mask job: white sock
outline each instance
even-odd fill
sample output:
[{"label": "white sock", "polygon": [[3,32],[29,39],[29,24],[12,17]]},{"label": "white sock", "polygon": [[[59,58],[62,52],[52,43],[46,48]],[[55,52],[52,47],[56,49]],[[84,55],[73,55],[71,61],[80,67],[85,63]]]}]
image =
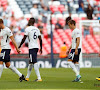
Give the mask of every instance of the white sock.
[{"label": "white sock", "polygon": [[73,62],[69,61],[67,62],[73,70],[75,72],[76,76],[80,74],[79,73],[76,68]]},{"label": "white sock", "polygon": [[80,75],[80,68],[79,64],[75,64],[75,66],[77,70],[79,73]]},{"label": "white sock", "polygon": [[29,78],[31,73],[32,67],[33,69],[33,64],[29,64],[27,72],[27,74],[26,78]]},{"label": "white sock", "polygon": [[40,80],[41,78],[38,65],[36,62],[34,65],[34,69],[38,79]]},{"label": "white sock", "polygon": [[9,68],[10,69],[14,72],[20,77],[23,75],[12,65],[10,65]]},{"label": "white sock", "polygon": [[3,64],[0,64],[0,79],[2,74],[3,68]]}]

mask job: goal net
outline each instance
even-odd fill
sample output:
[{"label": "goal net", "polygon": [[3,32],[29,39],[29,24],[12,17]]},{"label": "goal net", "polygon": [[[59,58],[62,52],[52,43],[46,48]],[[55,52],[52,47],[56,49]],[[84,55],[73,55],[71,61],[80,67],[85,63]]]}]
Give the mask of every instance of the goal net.
[{"label": "goal net", "polygon": [[81,20],[79,23],[79,27],[81,31],[82,35],[81,34],[81,38],[82,52],[80,56],[80,67],[89,67],[87,68],[92,67],[100,67],[100,59],[99,55],[100,49],[100,24],[99,20]]}]

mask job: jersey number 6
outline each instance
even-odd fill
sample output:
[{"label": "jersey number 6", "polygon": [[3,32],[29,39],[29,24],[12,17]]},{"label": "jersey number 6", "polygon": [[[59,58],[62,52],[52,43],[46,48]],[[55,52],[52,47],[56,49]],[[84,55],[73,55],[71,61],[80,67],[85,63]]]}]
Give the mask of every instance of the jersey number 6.
[{"label": "jersey number 6", "polygon": [[35,31],[34,34],[33,38],[36,39],[37,39],[37,36]]}]

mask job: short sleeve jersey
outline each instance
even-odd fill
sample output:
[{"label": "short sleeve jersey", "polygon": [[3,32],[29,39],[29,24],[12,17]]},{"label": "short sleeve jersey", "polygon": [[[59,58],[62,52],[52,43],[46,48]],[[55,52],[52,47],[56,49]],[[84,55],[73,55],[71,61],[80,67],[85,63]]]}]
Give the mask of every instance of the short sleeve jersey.
[{"label": "short sleeve jersey", "polygon": [[38,41],[38,36],[41,36],[40,30],[36,27],[32,26],[30,26],[26,28],[25,31],[25,35],[29,36],[28,37],[29,43],[29,49],[38,48],[39,48]]},{"label": "short sleeve jersey", "polygon": [[[80,30],[76,28],[76,29],[73,30],[72,35],[72,49],[75,49],[76,47],[76,38],[80,37],[80,42],[81,40],[81,34]],[[79,48],[81,48],[81,42],[78,47]]]},{"label": "short sleeve jersey", "polygon": [[8,27],[3,28],[5,29],[1,29],[0,33],[1,43],[1,49],[11,49],[9,42],[10,44],[10,38],[9,37],[13,36],[12,32],[11,31]]}]

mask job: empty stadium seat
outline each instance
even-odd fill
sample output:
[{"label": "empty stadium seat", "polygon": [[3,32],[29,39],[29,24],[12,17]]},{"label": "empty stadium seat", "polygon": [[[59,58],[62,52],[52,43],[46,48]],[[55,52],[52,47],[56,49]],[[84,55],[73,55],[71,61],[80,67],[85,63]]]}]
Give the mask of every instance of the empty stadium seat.
[{"label": "empty stadium seat", "polygon": [[29,52],[28,47],[22,47],[21,49],[21,53],[24,54],[28,54]]},{"label": "empty stadium seat", "polygon": [[94,39],[99,46],[100,43],[100,35],[94,35]]},{"label": "empty stadium seat", "polygon": [[58,8],[61,13],[67,10],[65,8],[64,5],[59,5]]},{"label": "empty stadium seat", "polygon": [[54,14],[54,12],[59,11],[57,6],[55,6],[51,5],[50,8],[50,9]]},{"label": "empty stadium seat", "polygon": [[99,47],[96,43],[92,36],[91,35],[87,35],[86,38],[86,39],[90,46],[95,52],[96,53],[100,52],[99,51]]},{"label": "empty stadium seat", "polygon": [[17,3],[23,12],[25,14],[29,14],[30,12],[29,13],[30,9],[31,7],[32,9],[32,1],[30,0],[16,0]]},{"label": "empty stadium seat", "polygon": [[94,51],[92,48],[84,38],[83,36],[82,41],[82,47],[85,51],[86,49],[86,53],[93,53]]},{"label": "empty stadium seat", "polygon": [[52,24],[56,25],[55,24],[57,23],[57,19],[56,18],[52,18]]}]

